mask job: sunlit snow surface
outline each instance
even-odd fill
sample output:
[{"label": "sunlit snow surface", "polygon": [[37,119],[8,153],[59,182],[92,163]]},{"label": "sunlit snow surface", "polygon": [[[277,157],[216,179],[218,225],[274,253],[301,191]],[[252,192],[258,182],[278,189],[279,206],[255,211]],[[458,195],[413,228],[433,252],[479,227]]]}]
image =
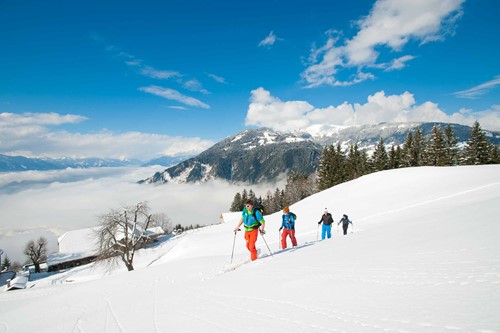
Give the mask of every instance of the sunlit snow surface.
[{"label": "sunlit snow surface", "polygon": [[[257,243],[262,258],[250,263],[242,233],[232,233],[240,214],[225,214],[226,223],[192,231],[163,241],[155,247],[141,251],[135,259],[135,271],[128,272],[121,266],[109,272],[101,266],[86,266],[30,282],[28,289],[0,293],[0,332],[326,332],[500,332],[500,166],[473,167],[427,167],[393,170],[369,175],[316,194],[292,206],[291,210],[298,215],[297,226],[298,247],[279,251],[280,212],[266,217],[266,240],[273,253],[271,257],[261,235]],[[344,237],[334,225],[332,239],[318,242],[318,221],[326,206],[337,222],[345,212],[355,224]],[[234,260],[230,264],[233,241],[235,241]]]}]

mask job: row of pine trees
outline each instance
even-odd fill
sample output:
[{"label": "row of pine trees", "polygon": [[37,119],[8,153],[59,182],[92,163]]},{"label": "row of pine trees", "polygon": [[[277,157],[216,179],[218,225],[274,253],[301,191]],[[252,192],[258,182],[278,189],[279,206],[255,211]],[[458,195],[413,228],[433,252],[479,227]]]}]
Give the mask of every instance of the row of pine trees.
[{"label": "row of pine trees", "polygon": [[430,134],[426,137],[421,129],[409,132],[403,146],[392,146],[388,152],[384,142],[381,138],[370,158],[365,150],[359,150],[357,142],[350,146],[347,152],[342,151],[341,145],[325,147],[321,160],[318,175],[318,187],[320,191],[330,187],[359,177],[373,172],[405,167],[428,166],[445,166],[468,165],[495,164],[500,163],[500,155],[498,147],[491,143],[481,129],[480,124],[476,121],[473,126],[468,140],[463,148],[458,147],[456,134],[450,125],[446,126],[444,130],[438,124],[433,127]]},{"label": "row of pine trees", "polygon": [[267,192],[265,197],[257,196],[251,188],[248,192],[245,188],[242,192],[236,193],[230,207],[230,211],[235,212],[242,210],[247,199],[251,199],[258,205],[264,205],[265,214],[270,214],[282,210],[283,208],[301,200],[317,192],[317,181],[316,174],[304,175],[293,172],[288,175],[285,189],[276,188],[274,192],[270,191]]},{"label": "row of pine trees", "polygon": [[230,211],[235,212],[242,210],[247,199],[251,199],[265,207],[265,213],[270,214],[276,212],[317,192],[373,172],[405,167],[428,166],[444,166],[496,164],[500,163],[500,155],[498,147],[491,143],[481,128],[480,124],[476,121],[473,126],[468,140],[464,147],[459,147],[456,134],[450,124],[443,128],[436,124],[432,129],[430,135],[425,136],[421,128],[409,132],[403,146],[392,146],[388,152],[383,139],[378,142],[370,158],[366,151],[359,148],[357,143],[352,144],[345,152],[339,144],[326,147],[323,152],[318,173],[310,175],[303,175],[295,173],[289,173],[284,191],[277,188],[274,192],[268,191],[265,197],[257,197],[253,190],[244,190],[234,196]]}]

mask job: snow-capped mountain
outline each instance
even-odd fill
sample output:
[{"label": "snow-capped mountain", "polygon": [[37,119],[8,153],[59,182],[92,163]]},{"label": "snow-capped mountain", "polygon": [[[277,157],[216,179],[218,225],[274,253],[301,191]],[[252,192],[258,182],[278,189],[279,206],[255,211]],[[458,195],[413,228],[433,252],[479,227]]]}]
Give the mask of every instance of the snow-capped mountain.
[{"label": "snow-capped mountain", "polygon": [[[430,135],[433,125],[439,125],[444,129],[447,124],[433,123],[380,123],[382,124],[345,127],[318,127],[307,133],[303,132],[287,133],[277,132],[267,128],[249,129],[221,141],[197,156],[180,163],[139,182],[142,183],[164,183],[172,181],[180,183],[187,182],[202,182],[209,179],[218,178],[236,182],[240,181],[254,183],[266,180],[274,180],[281,174],[292,171],[308,174],[317,170],[320,160],[323,147],[328,145],[340,143],[343,148],[347,149],[351,144],[358,142],[359,148],[371,152],[382,137],[387,147],[403,144],[409,131],[419,128],[423,130],[424,135]],[[451,124],[459,143],[464,143],[469,137],[471,128],[467,126]],[[495,144],[500,144],[500,133],[485,131],[490,140]]]},{"label": "snow-capped mountain", "polygon": [[140,182],[143,183],[168,182],[173,180],[177,182],[198,182],[216,178],[232,181],[238,181],[257,182],[274,179],[284,172],[293,171],[304,173],[313,172],[317,167],[322,150],[322,146],[314,142],[311,136],[306,134],[281,133],[265,128],[249,129],[223,140],[195,157],[187,160],[156,174]]},{"label": "snow-capped mountain", "polygon": [[[358,142],[360,148],[372,150],[382,137],[386,146],[399,145],[403,144],[407,136],[409,131],[414,131],[419,128],[423,131],[424,135],[428,135],[431,133],[433,126],[438,125],[444,130],[448,124],[442,123],[414,123],[384,123],[345,127],[335,126],[321,126],[316,128],[310,129],[309,134],[313,137],[314,141],[323,145],[328,145],[340,143],[343,148],[347,148],[351,143]],[[467,141],[471,131],[471,127],[463,125],[454,124],[450,124],[457,137],[459,143],[463,143]],[[500,144],[500,132],[484,131],[489,140],[496,145]]]}]

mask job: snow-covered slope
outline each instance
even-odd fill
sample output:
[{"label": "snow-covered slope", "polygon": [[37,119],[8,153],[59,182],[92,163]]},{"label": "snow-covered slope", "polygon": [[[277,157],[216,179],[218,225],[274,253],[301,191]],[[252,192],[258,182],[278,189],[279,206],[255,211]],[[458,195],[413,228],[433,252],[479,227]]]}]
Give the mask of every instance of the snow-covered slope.
[{"label": "snow-covered slope", "polygon": [[[33,282],[31,289],[0,293],[0,332],[323,332],[500,332],[500,320],[497,312],[500,307],[500,165],[490,166],[438,168],[426,167],[394,170],[369,175],[316,194],[292,206],[291,210],[298,215],[297,230],[298,247],[278,252],[279,213],[267,216],[265,240],[275,255],[270,256],[261,236],[257,243],[263,258],[249,263],[242,233],[232,233],[239,214],[226,214],[228,222],[182,234],[141,252],[136,260],[136,270],[128,273],[122,268],[106,273],[102,267],[87,266]],[[346,212],[354,223],[354,232],[344,236],[335,231],[331,240],[317,241],[319,218],[326,206],[337,220]],[[234,263],[230,264],[233,241],[235,241]]]}]

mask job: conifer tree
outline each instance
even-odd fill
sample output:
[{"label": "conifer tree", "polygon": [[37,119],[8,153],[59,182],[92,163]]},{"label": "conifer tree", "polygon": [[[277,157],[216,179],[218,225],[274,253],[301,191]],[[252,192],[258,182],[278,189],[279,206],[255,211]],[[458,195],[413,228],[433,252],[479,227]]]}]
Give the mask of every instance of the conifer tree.
[{"label": "conifer tree", "polygon": [[426,159],[428,164],[432,166],[442,166],[446,165],[446,148],[444,135],[440,126],[438,125],[434,125],[431,131],[431,135],[429,143],[426,150]]},{"label": "conifer tree", "polygon": [[333,159],[333,182],[331,186],[337,185],[342,183],[348,180],[346,166],[346,158],[345,154],[342,150],[339,142],[334,150]]},{"label": "conifer tree", "polygon": [[380,138],[380,140],[376,147],[374,152],[372,156],[372,162],[373,168],[375,171],[379,171],[386,170],[389,168],[389,159],[385,146],[383,138]]},{"label": "conifer tree", "polygon": [[276,212],[280,210],[282,208],[282,204],[283,200],[282,197],[282,193],[279,188],[276,188],[276,189],[273,196],[272,212]]},{"label": "conifer tree", "polygon": [[459,151],[457,147],[457,142],[458,142],[456,134],[450,124],[448,124],[444,131],[445,151],[445,164],[452,166],[459,164]]},{"label": "conifer tree", "polygon": [[254,201],[256,201],[256,196],[253,190],[251,188],[248,193],[248,199],[250,199]]},{"label": "conifer tree", "polygon": [[0,266],[0,271],[6,271],[10,269],[12,265],[12,264],[8,256],[5,256],[5,257]]},{"label": "conifer tree", "polygon": [[249,199],[247,190],[245,188],[242,192],[241,197],[241,206],[243,207],[246,201]]},{"label": "conifer tree", "polygon": [[345,165],[345,171],[347,180],[355,179],[367,173],[367,167],[366,154],[359,150],[357,142],[350,146],[348,154],[346,158]]},{"label": "conifer tree", "polygon": [[276,211],[274,206],[273,205],[273,199],[272,192],[269,190],[266,194],[266,196],[263,201],[263,203],[266,208],[266,212],[271,213]]},{"label": "conifer tree", "polygon": [[403,147],[403,151],[401,163],[403,167],[409,167],[413,166],[412,156],[414,147],[413,133],[409,130],[405,141]]},{"label": "conifer tree", "polygon": [[472,165],[476,165],[494,163],[494,156],[496,148],[491,144],[482,130],[480,125],[478,121],[475,121],[472,128],[470,136],[466,144],[464,152],[464,156],[465,164]]},{"label": "conifer tree", "polygon": [[492,163],[495,164],[500,164],[500,148],[494,145],[492,145]]},{"label": "conifer tree", "polygon": [[232,212],[237,212],[242,210],[241,202],[242,202],[241,198],[241,194],[239,192],[235,194],[233,201],[231,205],[230,210]]},{"label": "conifer tree", "polygon": [[426,149],[427,143],[422,128],[417,128],[414,133],[413,138],[413,143],[410,154],[411,158],[410,162],[411,166],[419,166],[424,165],[423,155]]},{"label": "conifer tree", "polygon": [[402,160],[402,151],[400,147],[401,146],[396,146],[392,145],[391,149],[389,152],[389,169],[393,169],[398,168],[401,166]]},{"label": "conifer tree", "polygon": [[331,187],[335,184],[336,172],[339,172],[338,166],[339,162],[337,156],[337,151],[335,150],[335,146],[331,145],[323,150],[323,154],[321,158],[320,166],[318,176],[318,187],[320,191],[324,190]]}]

